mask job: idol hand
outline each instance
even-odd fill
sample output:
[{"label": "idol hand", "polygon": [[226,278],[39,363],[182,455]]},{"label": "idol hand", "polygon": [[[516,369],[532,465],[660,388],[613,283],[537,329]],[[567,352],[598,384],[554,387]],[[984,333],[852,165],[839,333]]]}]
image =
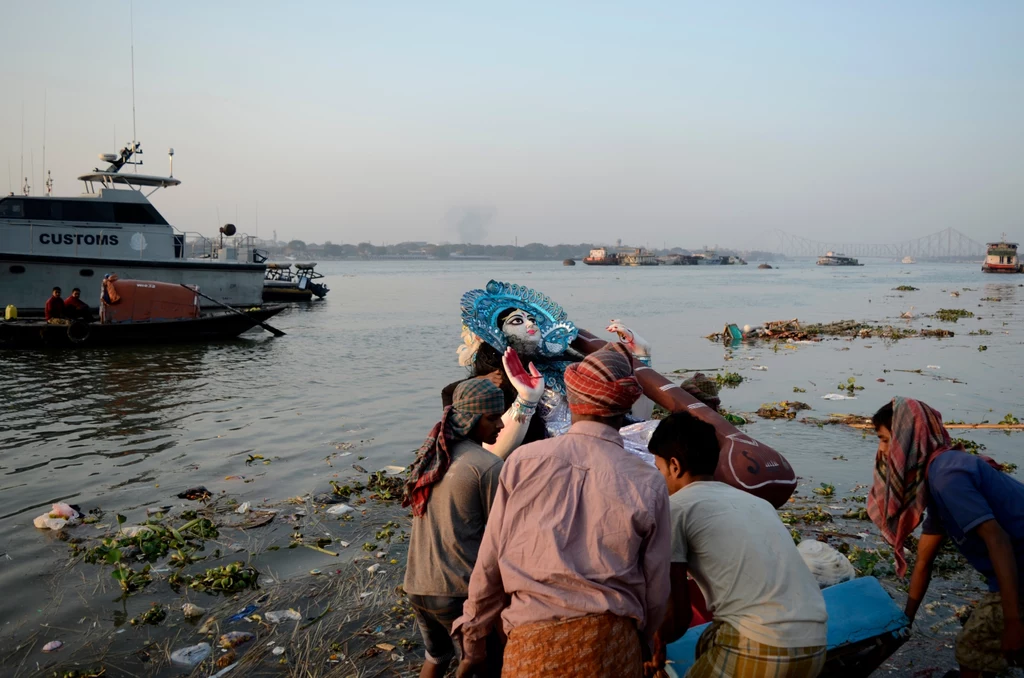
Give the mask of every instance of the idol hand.
[{"label": "idol hand", "polygon": [[638,356],[649,356],[651,352],[651,345],[639,335],[624,325],[617,319],[613,319],[606,330],[617,334],[621,342],[625,344],[632,354]]},{"label": "idol hand", "polygon": [[545,385],[544,378],[531,361],[528,371],[524,368],[518,354],[513,348],[508,347],[502,357],[502,361],[509,379],[520,397],[529,404],[537,403],[543,395]]}]

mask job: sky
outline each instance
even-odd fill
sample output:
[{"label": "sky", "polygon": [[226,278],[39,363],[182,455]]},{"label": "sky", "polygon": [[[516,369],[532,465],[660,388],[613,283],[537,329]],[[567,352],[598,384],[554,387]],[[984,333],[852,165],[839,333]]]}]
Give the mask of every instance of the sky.
[{"label": "sky", "polygon": [[812,239],[886,243],[923,236],[952,227],[983,243],[1004,232],[1024,240],[1024,3],[1018,1],[706,2],[257,2],[4,2],[0,34],[0,190],[18,190],[22,169],[38,195],[49,169],[58,196],[81,193],[76,177],[100,164],[96,154],[116,151],[133,137],[131,35],[134,22],[135,136],[144,145],[144,173],[165,174],[167,148],[174,147],[174,174],[183,184],[153,195],[153,203],[180,230],[211,234],[225,221],[263,237],[339,242],[464,241],[486,244],[583,242],[769,248],[778,244],[776,229]]}]

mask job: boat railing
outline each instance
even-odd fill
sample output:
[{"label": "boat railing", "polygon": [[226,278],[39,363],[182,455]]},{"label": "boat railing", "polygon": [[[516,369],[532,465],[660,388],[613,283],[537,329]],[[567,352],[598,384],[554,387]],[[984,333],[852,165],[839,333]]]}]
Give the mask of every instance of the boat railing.
[{"label": "boat railing", "polygon": [[197,232],[189,231],[184,231],[174,228],[175,235],[181,238],[183,245],[181,258],[196,259],[216,259],[220,249],[234,249],[240,255],[244,254],[244,260],[248,263],[265,263],[269,253],[254,246],[259,240],[254,236],[242,233],[226,238],[211,238]]}]

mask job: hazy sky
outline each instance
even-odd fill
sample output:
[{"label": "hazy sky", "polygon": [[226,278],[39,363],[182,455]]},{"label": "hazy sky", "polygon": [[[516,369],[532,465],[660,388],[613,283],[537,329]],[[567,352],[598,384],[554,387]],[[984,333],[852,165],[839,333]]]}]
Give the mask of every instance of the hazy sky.
[{"label": "hazy sky", "polygon": [[[999,1],[610,3],[584,2],[263,2],[135,2],[136,126],[149,173],[165,173],[167,148],[173,146],[180,187],[156,193],[152,201],[180,229],[212,233],[221,219],[252,233],[258,204],[259,235],[337,242],[463,239],[487,243],[625,241],[637,244],[771,246],[775,228],[810,237],[881,243],[929,234],[952,226],[983,242],[1004,231],[1024,239],[1024,1]],[[13,190],[18,191],[24,109],[24,165],[36,192],[42,192],[44,90],[46,105],[46,161],[61,195],[80,193],[76,177],[132,138],[129,2],[5,2],[0,29],[0,178],[10,162]]]}]

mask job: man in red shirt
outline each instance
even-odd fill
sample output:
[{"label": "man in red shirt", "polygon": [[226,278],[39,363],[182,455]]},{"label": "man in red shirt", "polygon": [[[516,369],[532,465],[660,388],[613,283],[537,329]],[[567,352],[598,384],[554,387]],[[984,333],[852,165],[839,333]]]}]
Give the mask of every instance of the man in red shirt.
[{"label": "man in red shirt", "polygon": [[64,302],[61,297],[61,288],[54,286],[51,296],[45,304],[44,312],[44,316],[47,322],[51,324],[70,324],[66,317],[66,311]]},{"label": "man in red shirt", "polygon": [[88,322],[92,322],[92,317],[91,312],[87,304],[80,299],[81,292],[79,288],[74,288],[70,296],[64,300],[65,314],[69,319],[80,319]]}]

